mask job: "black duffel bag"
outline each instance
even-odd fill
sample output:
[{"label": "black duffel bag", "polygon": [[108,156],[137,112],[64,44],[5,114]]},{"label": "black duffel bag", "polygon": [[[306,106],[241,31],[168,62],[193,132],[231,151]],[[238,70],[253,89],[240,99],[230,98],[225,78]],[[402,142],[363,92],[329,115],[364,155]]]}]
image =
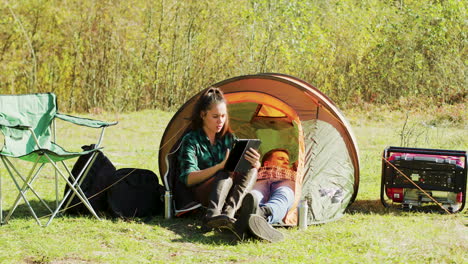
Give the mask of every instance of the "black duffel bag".
[{"label": "black duffel bag", "polygon": [[[101,151],[97,151],[97,156],[88,173],[82,180],[80,186],[95,211],[100,214],[106,213],[108,207],[106,197],[106,188],[113,183],[116,170],[115,166],[112,163]],[[88,215],[90,212],[76,195],[69,195],[64,205],[68,204],[67,208],[65,208],[65,213],[75,215]],[[80,156],[71,171],[75,178],[83,170],[84,166],[91,156],[92,152],[83,156]],[[81,147],[84,151],[94,149],[94,145],[86,145]],[[66,185],[65,186],[64,194],[68,192],[70,186]],[[68,181],[72,182],[74,180],[70,177]]]},{"label": "black duffel bag", "polygon": [[159,184],[158,178],[154,172],[144,169],[124,168],[116,171],[114,175],[114,185],[107,191],[107,200],[109,212],[113,217],[122,217],[126,218],[131,217],[147,217],[157,215],[162,215],[164,203],[163,202],[164,187]]}]

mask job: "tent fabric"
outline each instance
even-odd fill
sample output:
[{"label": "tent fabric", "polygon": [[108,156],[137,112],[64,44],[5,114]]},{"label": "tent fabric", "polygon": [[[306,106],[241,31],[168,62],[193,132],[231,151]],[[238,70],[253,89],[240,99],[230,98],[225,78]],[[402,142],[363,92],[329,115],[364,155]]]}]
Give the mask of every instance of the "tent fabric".
[{"label": "tent fabric", "polygon": [[[309,224],[321,223],[338,219],[342,216],[346,207],[353,202],[357,194],[359,185],[359,157],[355,138],[348,122],[333,102],[323,93],[308,83],[291,76],[274,73],[267,73],[234,77],[212,85],[218,87],[223,91],[227,99],[231,125],[238,137],[259,138],[263,141],[259,152],[264,153],[272,148],[279,147],[287,148],[291,154],[291,162],[298,161],[298,178],[296,182],[296,199],[294,207],[300,199],[306,199],[309,204]],[[177,112],[168,124],[161,140],[159,156],[159,168],[167,190],[173,190],[174,185],[173,172],[168,166],[171,161],[168,154],[174,151],[178,142],[189,126],[191,113],[195,102],[203,91],[186,101]],[[295,224],[297,219],[295,207],[288,214],[285,219],[286,224]],[[185,211],[178,200],[178,192],[174,194],[177,212]],[[191,208],[196,208],[196,204],[190,203]]]},{"label": "tent fabric", "polygon": [[302,191],[301,200],[307,200],[309,205],[308,218],[308,222],[317,224],[332,221],[340,218],[351,200],[354,191],[353,184],[354,182],[353,167],[343,139],[336,129],[328,123],[318,120],[311,120],[303,123],[304,130],[309,131],[303,136],[307,139],[311,139],[315,143],[308,145],[306,152],[307,154],[305,163],[304,180],[302,186]]},{"label": "tent fabric", "polygon": [[[289,105],[282,101],[268,94],[256,92],[240,92],[239,91],[232,93],[225,93],[225,97],[230,104],[235,104],[245,102],[253,102],[265,105],[271,108],[275,109],[269,111],[270,113],[267,112],[268,110],[263,109],[265,112],[262,113],[263,116],[270,116],[277,117],[278,112],[282,113],[287,116],[296,117],[295,111]],[[272,112],[275,115],[271,115]]]},{"label": "tent fabric", "polygon": [[[256,103],[233,103],[229,102],[229,114],[231,126],[235,132],[238,138],[258,138],[262,140],[259,150],[262,155],[273,148],[286,148],[290,153],[290,160],[293,162],[298,159],[298,145],[299,139],[298,134],[300,122],[293,121],[289,118],[261,116],[251,117],[255,114],[258,104]],[[277,114],[276,110],[272,113]]]}]

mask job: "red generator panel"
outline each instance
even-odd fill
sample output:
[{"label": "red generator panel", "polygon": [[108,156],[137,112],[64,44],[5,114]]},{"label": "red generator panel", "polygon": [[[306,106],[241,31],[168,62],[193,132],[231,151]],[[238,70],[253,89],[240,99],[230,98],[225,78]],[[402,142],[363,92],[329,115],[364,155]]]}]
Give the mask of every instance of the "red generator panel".
[{"label": "red generator panel", "polygon": [[[467,151],[432,149],[393,147],[388,147],[383,151],[382,167],[381,190],[380,196],[382,204],[386,207],[390,205],[385,201],[389,198],[392,202],[401,204],[403,208],[407,208],[411,209],[414,206],[420,206],[424,203],[435,203],[428,195],[434,199],[448,211],[453,213],[462,211],[464,207],[466,198],[467,170]],[[420,187],[424,192],[419,189]]]}]

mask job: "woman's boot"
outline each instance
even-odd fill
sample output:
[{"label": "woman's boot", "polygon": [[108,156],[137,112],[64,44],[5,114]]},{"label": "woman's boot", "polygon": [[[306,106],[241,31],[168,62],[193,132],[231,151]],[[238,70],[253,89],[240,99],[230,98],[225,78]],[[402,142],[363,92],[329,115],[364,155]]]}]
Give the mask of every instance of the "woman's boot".
[{"label": "woman's boot", "polygon": [[214,176],[215,178],[212,189],[210,193],[209,200],[207,207],[207,212],[204,219],[205,225],[210,228],[218,228],[229,227],[233,225],[234,220],[229,219],[227,215],[221,213],[227,197],[231,188],[233,184],[233,181],[228,172],[224,171],[220,171]]},{"label": "woman's boot", "polygon": [[246,175],[237,174],[236,177],[242,177],[234,181],[234,186],[228,196],[225,203],[222,213],[233,219],[236,212],[239,208],[245,195],[250,192],[257,179],[257,169],[253,168],[248,171]]}]

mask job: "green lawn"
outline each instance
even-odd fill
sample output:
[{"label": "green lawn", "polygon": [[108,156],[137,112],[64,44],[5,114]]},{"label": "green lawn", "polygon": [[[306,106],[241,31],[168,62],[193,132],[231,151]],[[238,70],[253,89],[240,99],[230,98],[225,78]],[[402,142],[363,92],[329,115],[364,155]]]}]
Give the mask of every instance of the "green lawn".
[{"label": "green lawn", "polygon": [[[409,142],[414,147],[425,147],[467,150],[468,131],[465,117],[455,122],[437,110],[421,112],[407,112],[391,112],[384,108],[372,108],[365,111],[345,111],[357,138],[360,151],[361,172],[359,193],[355,202],[350,206],[346,215],[336,222],[310,227],[303,232],[293,228],[280,230],[287,236],[283,242],[272,244],[254,240],[239,242],[229,233],[209,232],[204,234],[196,217],[167,220],[157,217],[148,222],[105,219],[101,221],[83,217],[57,217],[48,228],[39,228],[22,204],[8,224],[0,227],[0,263],[139,263],[206,262],[309,263],[467,263],[468,237],[468,221],[466,211],[458,214],[404,212],[396,208],[385,209],[379,202],[381,155],[384,148],[391,145],[398,146],[403,142]],[[120,121],[118,125],[108,129],[103,143],[105,153],[118,168],[130,167],[150,169],[158,173],[158,149],[161,136],[173,113],[149,110],[136,113],[117,114],[83,115],[92,118]],[[81,145],[91,143],[93,138],[98,138],[95,130],[58,123],[59,143],[71,150],[78,150]],[[14,198],[14,187],[3,166],[0,166],[4,210],[8,210]],[[49,202],[53,200],[51,189],[52,177],[46,177],[37,182],[39,191]]]}]

